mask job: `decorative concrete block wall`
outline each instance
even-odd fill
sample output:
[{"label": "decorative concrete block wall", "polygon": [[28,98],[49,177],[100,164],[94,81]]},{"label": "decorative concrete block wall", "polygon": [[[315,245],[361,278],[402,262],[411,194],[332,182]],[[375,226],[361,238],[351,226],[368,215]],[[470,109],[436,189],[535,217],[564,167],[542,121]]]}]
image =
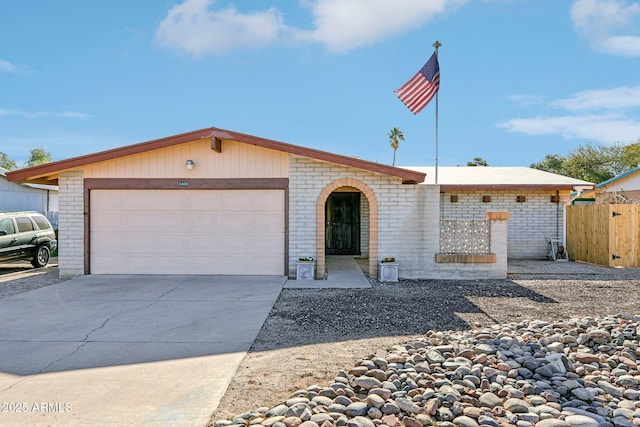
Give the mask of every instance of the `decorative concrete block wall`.
[{"label": "decorative concrete block wall", "polygon": [[84,274],[84,256],[85,252],[84,243],[84,181],[82,172],[62,172],[59,177],[59,220],[58,251],[60,269],[59,273],[60,277],[69,277],[80,276]]},{"label": "decorative concrete block wall", "polygon": [[486,219],[490,221],[490,254],[436,254],[437,264],[435,276],[443,278],[476,279],[502,279],[507,277],[507,225],[509,218],[509,212],[485,212]]}]

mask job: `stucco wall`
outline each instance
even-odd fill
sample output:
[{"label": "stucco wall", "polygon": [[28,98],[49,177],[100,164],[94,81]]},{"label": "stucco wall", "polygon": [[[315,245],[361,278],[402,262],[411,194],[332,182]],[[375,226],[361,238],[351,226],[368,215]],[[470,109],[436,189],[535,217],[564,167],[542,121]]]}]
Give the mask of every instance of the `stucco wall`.
[{"label": "stucco wall", "polygon": [[[554,191],[449,191],[441,193],[441,217],[448,219],[484,219],[486,211],[510,211],[510,218],[508,222],[508,257],[514,259],[545,259],[548,252],[548,239],[553,236],[563,237],[564,233],[563,217],[565,203],[569,202],[569,191],[560,192],[560,203],[551,203],[550,198],[558,193]],[[491,201],[486,203],[481,200],[484,195],[491,196]],[[457,195],[459,200],[455,203],[451,202],[451,195]],[[517,202],[516,196],[525,196],[525,202]]]}]

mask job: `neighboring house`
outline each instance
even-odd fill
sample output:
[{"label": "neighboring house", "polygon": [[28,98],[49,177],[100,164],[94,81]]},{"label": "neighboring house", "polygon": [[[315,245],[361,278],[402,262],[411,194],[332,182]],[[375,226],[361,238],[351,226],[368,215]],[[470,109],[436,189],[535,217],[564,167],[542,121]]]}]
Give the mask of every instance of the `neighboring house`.
[{"label": "neighboring house", "polygon": [[49,218],[55,228],[57,228],[58,206],[58,187],[54,185],[27,184],[20,184],[13,182],[8,182],[6,175],[9,171],[0,167],[0,211],[36,211],[45,215]]},{"label": "neighboring house", "polygon": [[[438,167],[438,182],[440,186],[440,214],[442,218],[457,219],[468,219],[481,218],[486,211],[510,211],[510,218],[508,224],[508,257],[512,259],[545,259],[548,254],[550,237],[557,237],[564,241],[565,231],[565,206],[570,200],[572,191],[594,187],[592,183],[526,167],[494,167],[475,166],[471,167]],[[424,172],[427,177],[426,183],[434,184],[435,167],[409,167],[408,169]]]},{"label": "neighboring house", "polygon": [[[529,175],[533,182],[516,180],[530,170],[521,167],[484,184],[477,175],[463,183],[447,182],[445,168],[441,168],[442,185],[429,184],[430,172],[400,168],[216,128],[209,128],[12,172],[7,175],[11,181],[60,185],[60,275],[65,276],[88,274],[228,274],[295,275],[298,257],[314,256],[319,279],[326,274],[325,256],[333,254],[360,255],[369,258],[369,272],[375,276],[379,260],[390,255],[399,261],[401,278],[506,277],[508,212],[485,212],[511,210],[516,219],[513,246],[515,253],[524,256],[529,245],[536,247],[531,256],[544,257],[544,233],[562,234],[558,225],[563,205],[574,187],[589,184],[542,172]],[[449,216],[490,222],[492,256],[458,257],[441,250],[441,219]],[[473,198],[491,195],[491,202],[482,203]],[[484,176],[503,168],[483,168]],[[510,201],[520,194],[526,198],[525,202]],[[458,175],[468,168],[456,168],[453,172]],[[458,195],[458,203],[451,202],[450,195]]]},{"label": "neighboring house", "polygon": [[636,202],[640,202],[640,166],[617,175],[610,179],[600,183],[595,186],[595,203],[607,202],[616,203],[623,202],[623,199],[631,200]]}]

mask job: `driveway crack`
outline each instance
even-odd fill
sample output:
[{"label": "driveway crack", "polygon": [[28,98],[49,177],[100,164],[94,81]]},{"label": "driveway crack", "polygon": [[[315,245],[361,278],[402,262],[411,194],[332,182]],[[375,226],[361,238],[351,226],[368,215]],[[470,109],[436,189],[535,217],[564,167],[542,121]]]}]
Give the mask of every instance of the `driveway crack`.
[{"label": "driveway crack", "polygon": [[155,298],[148,304],[142,307],[133,308],[123,311],[105,319],[102,324],[87,333],[84,338],[80,341],[78,346],[71,352],[53,361],[37,372],[21,379],[20,380],[1,390],[0,393],[10,390],[15,386],[27,380],[32,376],[36,376],[43,373],[56,364],[74,355],[89,343],[91,335],[104,328],[111,321],[123,315],[137,311],[147,309],[158,303],[163,298],[175,291],[180,285],[175,285],[174,287]]}]

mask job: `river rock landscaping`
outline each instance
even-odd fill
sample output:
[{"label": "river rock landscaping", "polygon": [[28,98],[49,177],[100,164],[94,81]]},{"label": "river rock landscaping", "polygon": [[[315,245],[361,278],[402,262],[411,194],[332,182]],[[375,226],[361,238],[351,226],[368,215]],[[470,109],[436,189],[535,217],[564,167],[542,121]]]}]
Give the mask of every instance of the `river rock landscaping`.
[{"label": "river rock landscaping", "polygon": [[270,427],[361,427],[394,426],[420,427],[429,425],[445,427],[510,426],[515,425],[520,427],[605,426],[625,427],[640,426],[640,372],[637,367],[640,356],[640,315],[620,315],[597,318],[579,318],[563,321],[520,321],[465,331],[430,331],[420,337],[392,347],[386,354],[359,360],[353,368],[338,372],[333,382],[325,385],[313,385],[297,391],[287,400],[271,408],[265,407],[243,413],[229,419],[214,421],[217,427],[241,426]]}]

